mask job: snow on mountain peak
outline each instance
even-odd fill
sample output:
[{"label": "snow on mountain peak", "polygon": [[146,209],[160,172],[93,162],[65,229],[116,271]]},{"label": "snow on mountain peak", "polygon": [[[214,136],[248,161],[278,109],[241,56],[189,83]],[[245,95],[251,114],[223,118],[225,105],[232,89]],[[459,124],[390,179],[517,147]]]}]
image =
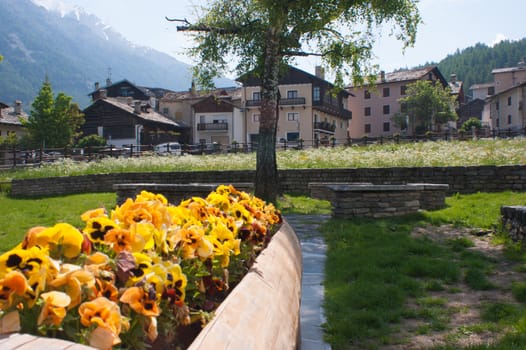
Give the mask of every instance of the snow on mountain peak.
[{"label": "snow on mountain peak", "polygon": [[86,13],[83,9],[76,5],[66,3],[60,0],[32,0],[32,2],[38,6],[43,7],[49,11],[59,12],[62,17],[63,17],[69,14],[73,14],[79,21],[81,13]]}]

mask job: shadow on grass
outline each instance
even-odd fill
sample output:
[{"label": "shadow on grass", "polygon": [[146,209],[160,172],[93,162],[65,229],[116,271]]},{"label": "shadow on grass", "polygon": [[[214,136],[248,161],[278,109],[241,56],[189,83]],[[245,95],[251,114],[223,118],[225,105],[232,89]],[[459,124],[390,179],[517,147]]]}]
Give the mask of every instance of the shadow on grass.
[{"label": "shadow on grass", "polygon": [[[430,220],[427,212],[413,215],[389,219],[357,219],[349,220],[331,219],[321,227],[328,246],[326,266],[325,297],[324,307],[327,321],[324,326],[326,339],[334,349],[378,349],[381,345],[405,341],[394,337],[398,325],[403,319],[416,319],[423,325],[415,330],[415,335],[435,331],[447,329],[451,311],[445,305],[443,300],[427,299],[431,291],[454,290],[457,283],[465,283],[474,291],[487,290],[497,288],[488,279],[496,260],[471,249],[473,242],[466,238],[436,241],[424,236],[410,235],[414,228],[448,220],[438,219]],[[516,338],[511,334],[501,341],[506,342]],[[522,293],[522,288],[516,287],[518,294]],[[495,325],[500,331],[505,326]],[[518,337],[522,342],[526,338]]]}]

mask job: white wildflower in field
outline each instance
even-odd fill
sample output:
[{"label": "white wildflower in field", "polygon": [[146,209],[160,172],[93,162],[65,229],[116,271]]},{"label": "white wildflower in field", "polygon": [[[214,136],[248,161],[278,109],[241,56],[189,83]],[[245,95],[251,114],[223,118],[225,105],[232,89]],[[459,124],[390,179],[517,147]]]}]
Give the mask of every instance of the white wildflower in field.
[{"label": "white wildflower in field", "polygon": [[[364,146],[346,146],[311,148],[300,150],[289,149],[276,151],[278,169],[319,168],[425,167],[438,166],[512,165],[526,165],[526,138],[516,138],[514,139],[487,139],[464,141],[434,141],[398,144],[372,144]],[[43,164],[40,168],[35,168],[6,172],[0,176],[0,182],[10,178],[68,176],[86,174],[129,172],[205,171],[210,170],[252,170],[256,168],[256,153],[225,154],[169,156],[150,155],[139,157],[104,158],[87,162],[79,162],[68,159],[62,159],[56,162]]]}]

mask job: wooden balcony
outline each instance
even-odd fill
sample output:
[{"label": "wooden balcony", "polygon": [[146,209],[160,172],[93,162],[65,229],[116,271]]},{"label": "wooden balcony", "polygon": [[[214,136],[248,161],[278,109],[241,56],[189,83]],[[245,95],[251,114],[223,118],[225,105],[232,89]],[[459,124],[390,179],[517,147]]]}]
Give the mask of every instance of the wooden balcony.
[{"label": "wooden balcony", "polygon": [[315,129],[313,130],[319,130],[327,132],[334,132],[336,127],[332,124],[328,122],[314,122],[313,128]]},{"label": "wooden balcony", "polygon": [[227,131],[228,129],[228,123],[198,123],[197,126],[197,130],[202,131]]},{"label": "wooden balcony", "polygon": [[[294,98],[286,98],[280,99],[279,104],[279,105],[283,106],[304,105],[306,104],[306,98],[304,97],[298,97]],[[261,101],[260,99],[258,100],[247,100],[246,102],[246,106],[248,107],[252,107],[261,106]]]}]

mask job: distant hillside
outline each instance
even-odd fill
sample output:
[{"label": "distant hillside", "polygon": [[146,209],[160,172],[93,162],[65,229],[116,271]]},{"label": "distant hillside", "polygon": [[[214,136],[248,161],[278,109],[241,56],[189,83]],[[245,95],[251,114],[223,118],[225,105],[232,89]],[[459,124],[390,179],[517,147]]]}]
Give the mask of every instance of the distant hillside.
[{"label": "distant hillside", "polygon": [[474,46],[466,48],[462,50],[458,50],[453,54],[449,55],[438,63],[439,69],[447,80],[453,72],[458,78],[464,82],[464,90],[466,94],[470,94],[469,88],[474,84],[489,82],[494,81],[491,72],[494,68],[516,67],[518,62],[522,59],[526,59],[526,38],[518,41],[503,41],[491,47],[484,44],[479,43]]},{"label": "distant hillside", "polygon": [[[55,93],[62,92],[73,97],[74,101],[85,107],[89,104],[88,93],[93,91],[95,81],[104,84],[110,73],[113,82],[126,79],[139,86],[163,88],[178,91],[188,89],[191,84],[190,66],[175,59],[168,55],[149,48],[135,46],[126,40],[119,34],[104,26],[97,17],[79,11],[62,16],[57,12],[50,11],[36,5],[29,0],[0,0],[0,12],[2,16],[0,28],[0,53],[5,58],[0,64],[0,101],[11,105],[16,100],[22,100],[26,109],[30,106],[47,75]],[[230,80],[225,79],[217,82],[218,86],[233,85]]]}]

